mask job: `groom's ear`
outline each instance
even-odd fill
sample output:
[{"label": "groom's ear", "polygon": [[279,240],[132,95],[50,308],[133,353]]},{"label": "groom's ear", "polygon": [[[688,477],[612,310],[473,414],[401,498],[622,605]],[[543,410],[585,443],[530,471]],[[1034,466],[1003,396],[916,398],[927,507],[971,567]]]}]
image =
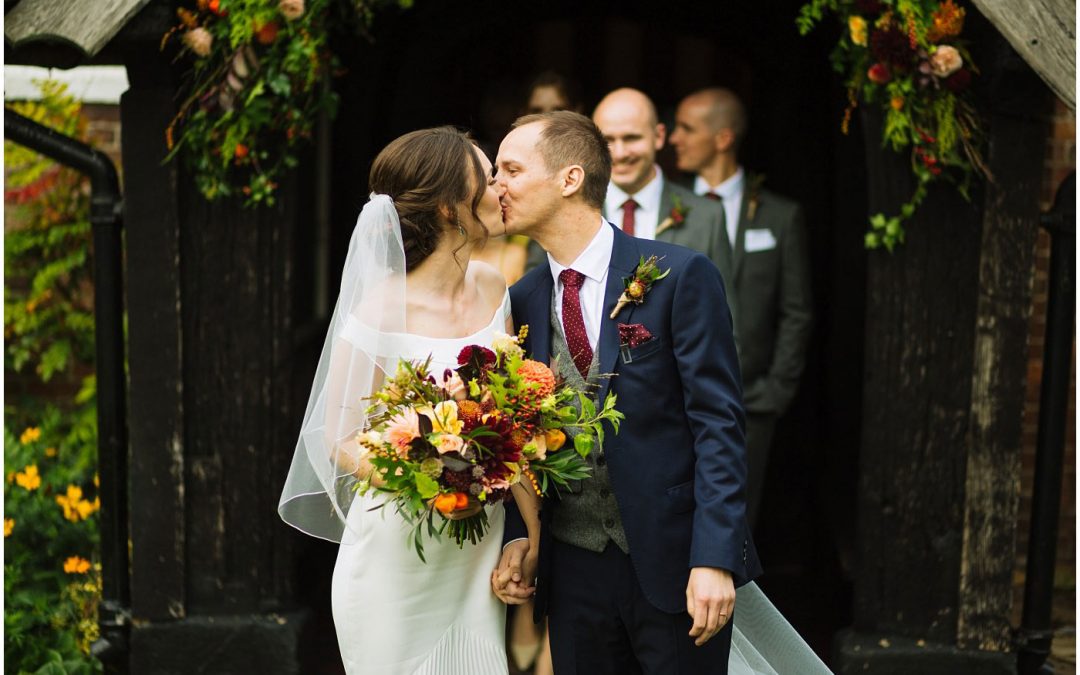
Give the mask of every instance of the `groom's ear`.
[{"label": "groom's ear", "polygon": [[585,177],[585,170],[579,165],[571,165],[563,170],[562,177],[561,193],[563,197],[570,197],[577,193],[582,189]]}]

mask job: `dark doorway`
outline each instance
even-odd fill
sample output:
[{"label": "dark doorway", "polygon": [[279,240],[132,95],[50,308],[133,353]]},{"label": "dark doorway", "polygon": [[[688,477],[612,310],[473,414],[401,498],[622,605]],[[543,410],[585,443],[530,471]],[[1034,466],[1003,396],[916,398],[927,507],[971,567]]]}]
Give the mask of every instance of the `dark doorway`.
[{"label": "dark doorway", "polygon": [[[411,10],[384,13],[376,21],[374,43],[341,45],[348,74],[338,82],[342,105],[333,132],[330,286],[334,290],[355,217],[367,196],[366,175],[375,153],[396,136],[418,128],[450,123],[472,129],[492,155],[512,119],[522,111],[526,86],[539,71],[556,70],[581,85],[586,115],[604,94],[620,85],[639,88],[654,98],[663,120],[670,125],[679,99],[697,89],[717,84],[733,88],[748,103],[751,130],[742,155],[746,167],[767,174],[766,186],[803,203],[810,233],[816,320],[807,367],[799,396],[779,427],[767,480],[762,515],[755,535],[766,572],[760,585],[826,661],[834,632],[850,624],[849,586],[860,426],[865,267],[862,239],[866,213],[861,132],[854,117],[850,137],[839,133],[846,93],[830,69],[828,56],[834,36],[826,28],[801,38],[794,23],[801,2],[591,2],[501,3],[490,0],[419,0]],[[312,546],[307,577],[327,580],[306,598],[316,610],[319,634],[333,636],[328,607],[333,548]],[[674,165],[670,148],[659,159],[666,169]]]}]

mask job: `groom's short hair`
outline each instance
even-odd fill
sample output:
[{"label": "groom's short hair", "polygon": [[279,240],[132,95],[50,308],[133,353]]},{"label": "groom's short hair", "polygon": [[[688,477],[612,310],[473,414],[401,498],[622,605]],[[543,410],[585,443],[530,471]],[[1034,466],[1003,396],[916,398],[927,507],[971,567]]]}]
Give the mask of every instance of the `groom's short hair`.
[{"label": "groom's short hair", "polygon": [[611,156],[608,144],[597,126],[587,116],[571,111],[553,111],[522,116],[512,124],[513,129],[534,123],[544,124],[537,148],[549,171],[553,173],[567,166],[578,164],[584,169],[585,177],[582,188],[582,194],[587,204],[602,210],[611,174]]}]

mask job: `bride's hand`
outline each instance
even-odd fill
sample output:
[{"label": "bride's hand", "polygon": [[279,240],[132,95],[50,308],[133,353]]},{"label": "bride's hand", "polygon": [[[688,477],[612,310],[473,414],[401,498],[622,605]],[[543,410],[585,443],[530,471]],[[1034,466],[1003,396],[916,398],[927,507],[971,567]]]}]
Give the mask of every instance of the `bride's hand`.
[{"label": "bride's hand", "polygon": [[492,571],[491,580],[492,589],[496,596],[505,603],[516,605],[525,603],[535,593],[535,588],[531,585],[532,577],[523,576],[527,573],[535,574],[535,562],[530,573],[526,568],[529,564],[527,560],[531,551],[528,541],[523,539],[510,542],[504,546],[498,567]]}]

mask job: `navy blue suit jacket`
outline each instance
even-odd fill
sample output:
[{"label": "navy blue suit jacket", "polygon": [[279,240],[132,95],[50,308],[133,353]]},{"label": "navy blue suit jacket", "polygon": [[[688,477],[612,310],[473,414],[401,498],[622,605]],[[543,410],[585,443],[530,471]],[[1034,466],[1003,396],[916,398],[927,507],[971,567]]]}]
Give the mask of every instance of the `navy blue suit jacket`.
[{"label": "navy blue suit jacket", "polygon": [[[630,549],[630,557],[645,596],[656,608],[673,613],[686,611],[685,591],[691,567],[720,567],[731,572],[738,587],[762,572],[745,517],[744,489],[746,470],[741,382],[728,307],[720,274],[708,257],[680,246],[630,237],[613,226],[615,237],[607,281],[599,343],[599,372],[614,374],[602,381],[600,400],[611,390],[617,395],[616,408],[626,415],[618,435],[607,429],[603,451]],[[535,360],[550,363],[551,339],[550,312],[553,282],[549,267],[541,264],[510,288],[515,326],[529,324],[525,349]],[[668,276],[654,284],[641,305],[627,305],[615,319],[608,318],[638,262],[654,254],[661,259],[659,267],[671,269]],[[653,338],[621,354],[619,324],[643,324]],[[536,612],[543,614],[550,564],[542,538]],[[507,540],[524,535],[520,517],[513,508],[508,509]],[[545,522],[559,501],[547,500],[544,506]]]}]

